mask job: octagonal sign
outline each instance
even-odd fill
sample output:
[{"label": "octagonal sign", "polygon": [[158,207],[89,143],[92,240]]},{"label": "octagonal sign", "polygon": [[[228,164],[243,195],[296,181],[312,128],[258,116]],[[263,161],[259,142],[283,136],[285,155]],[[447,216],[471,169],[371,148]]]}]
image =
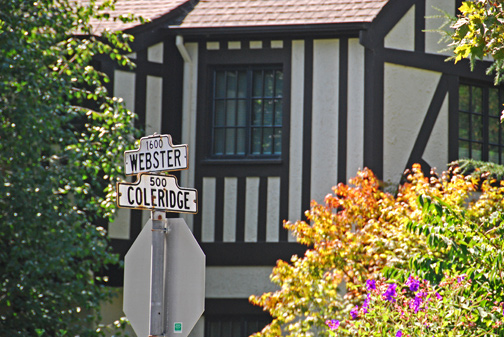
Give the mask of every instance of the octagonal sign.
[{"label": "octagonal sign", "polygon": [[[167,219],[167,232],[165,240],[164,315],[165,336],[187,337],[204,311],[205,287],[205,255],[183,219]],[[152,228],[152,221],[149,220],[125,257],[124,311],[137,335],[141,337],[149,335],[150,291]]]}]

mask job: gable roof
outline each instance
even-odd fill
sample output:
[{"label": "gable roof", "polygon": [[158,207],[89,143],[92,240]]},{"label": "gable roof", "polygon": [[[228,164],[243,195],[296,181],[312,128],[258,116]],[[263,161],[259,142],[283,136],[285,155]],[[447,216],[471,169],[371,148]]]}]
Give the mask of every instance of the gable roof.
[{"label": "gable roof", "polygon": [[[194,8],[189,7],[183,14],[188,14],[172,27],[183,28],[209,28],[232,27],[278,26],[349,23],[369,23],[374,19],[389,0],[202,0],[198,1],[190,0],[117,0],[114,11],[110,17],[126,16],[132,13],[143,18],[148,21],[153,21],[161,19],[183,5],[195,2]],[[106,29],[115,30],[127,30],[142,25],[138,21],[131,23],[123,23],[119,20],[114,21],[110,20],[102,22],[94,22],[95,30],[99,32]],[[76,0],[82,3],[88,0]]]},{"label": "gable roof", "polygon": [[[115,4],[115,10],[109,13],[111,18],[116,18],[120,16],[128,16],[132,14],[138,17],[141,17],[147,21],[152,21],[159,19],[186,3],[190,0],[117,0]],[[92,20],[91,23],[96,32],[101,32],[107,29],[112,31],[123,30],[123,31],[141,25],[139,21],[124,23],[118,19],[114,20],[111,19],[107,20]],[[75,0],[80,4],[87,4],[89,0]],[[110,11],[105,11],[102,13],[106,13]]]},{"label": "gable roof", "polygon": [[224,27],[267,26],[292,25],[323,24],[369,22],[373,20],[388,0],[201,0],[187,16],[180,25],[181,28]]}]

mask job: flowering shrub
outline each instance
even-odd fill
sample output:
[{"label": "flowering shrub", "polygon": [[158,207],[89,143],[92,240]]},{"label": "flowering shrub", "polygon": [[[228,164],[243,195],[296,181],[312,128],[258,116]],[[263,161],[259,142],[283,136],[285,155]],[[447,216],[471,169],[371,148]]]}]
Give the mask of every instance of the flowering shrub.
[{"label": "flowering shrub", "polygon": [[491,292],[482,297],[472,296],[473,281],[465,276],[457,276],[447,277],[438,285],[433,285],[428,281],[411,276],[402,285],[386,279],[368,280],[366,284],[366,299],[361,307],[356,308],[347,320],[341,321],[327,319],[326,323],[332,336],[344,335],[363,336],[394,336],[398,337],[415,336],[499,336],[503,331],[503,303],[493,301]]},{"label": "flowering shrub", "polygon": [[[397,283],[384,289],[386,299],[396,300],[404,286],[421,289],[421,282],[407,279],[409,274],[418,275],[438,285],[446,272],[458,272],[473,280],[474,301],[482,303],[482,312],[491,312],[490,303],[482,302],[487,291],[491,292],[495,301],[502,301],[504,288],[502,280],[503,270],[504,233],[500,213],[504,206],[504,188],[488,180],[482,182],[476,177],[466,177],[459,174],[459,170],[456,166],[438,176],[433,172],[431,177],[425,177],[419,164],[406,172],[407,182],[400,186],[396,196],[383,191],[378,180],[370,170],[364,169],[346,184],[339,183],[325,199],[323,204],[312,202],[311,209],[305,213],[309,221],[286,222],[284,226],[294,234],[298,242],[310,246],[303,257],[293,256],[290,262],[278,260],[270,279],[279,286],[279,290],[249,297],[252,303],[263,307],[273,318],[272,322],[254,337],[278,337],[328,336],[327,319],[335,327],[337,321],[345,322],[348,316],[357,321],[373,300],[365,286],[379,286],[378,278],[384,271],[386,277],[398,279]],[[338,333],[353,336],[342,323]],[[482,194],[470,202],[478,188]],[[416,299],[417,304],[420,315],[420,299]],[[459,311],[453,309],[451,315],[458,315]]]}]

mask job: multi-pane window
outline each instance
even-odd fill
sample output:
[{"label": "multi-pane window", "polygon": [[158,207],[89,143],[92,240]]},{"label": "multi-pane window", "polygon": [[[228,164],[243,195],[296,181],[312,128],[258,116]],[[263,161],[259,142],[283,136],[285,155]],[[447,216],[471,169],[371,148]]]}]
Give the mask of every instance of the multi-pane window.
[{"label": "multi-pane window", "polygon": [[477,160],[489,161],[497,163],[504,163],[504,132],[500,122],[500,117],[504,100],[504,90],[497,87],[461,84],[459,88],[459,138],[458,142],[459,154],[459,158],[471,158]]},{"label": "multi-pane window", "polygon": [[218,157],[252,158],[257,157],[278,157],[281,153],[282,142],[283,78],[283,73],[280,68],[268,67],[246,67],[231,69],[216,69],[213,73],[213,95],[212,99],[213,121],[213,134],[212,155]]}]

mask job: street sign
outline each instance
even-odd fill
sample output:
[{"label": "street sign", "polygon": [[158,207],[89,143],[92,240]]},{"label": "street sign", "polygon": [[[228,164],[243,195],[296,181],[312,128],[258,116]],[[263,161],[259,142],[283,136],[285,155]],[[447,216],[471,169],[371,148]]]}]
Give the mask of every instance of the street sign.
[{"label": "street sign", "polygon": [[140,143],[140,148],[135,150],[125,151],[124,155],[125,171],[126,175],[132,175],[144,172],[157,172],[182,170],[188,168],[187,145],[183,144],[174,146],[170,135],[153,135],[141,138]]},{"label": "street sign", "polygon": [[[205,279],[205,255],[183,219],[166,219],[166,226],[167,234],[164,241],[164,258],[166,265],[165,269],[164,296],[163,305],[165,309],[164,326],[164,336],[187,337],[204,311]],[[151,257],[152,234],[152,219],[148,221],[126,255],[125,262],[124,302],[123,310],[130,321],[135,332],[140,337],[145,337],[149,335],[149,310],[151,303],[149,296],[151,285],[151,278],[152,266],[149,262]]]},{"label": "street sign", "polygon": [[[123,208],[151,210],[151,217],[125,257],[124,310],[138,336],[166,336],[187,337],[204,310],[205,288],[205,256],[183,219],[166,219],[166,212],[197,213],[197,189],[178,187],[176,176],[154,173],[187,169],[187,145],[173,145],[170,135],[156,135],[140,138],[140,149],[124,152],[125,170],[127,175],[139,174],[135,183],[122,182],[117,184],[117,206]],[[144,262],[150,258],[150,265]]]},{"label": "street sign", "polygon": [[126,208],[163,211],[168,212],[197,213],[197,190],[189,188],[179,188],[176,177],[171,175],[139,174],[138,180],[134,183],[123,182],[117,184],[117,203],[119,207]]}]

